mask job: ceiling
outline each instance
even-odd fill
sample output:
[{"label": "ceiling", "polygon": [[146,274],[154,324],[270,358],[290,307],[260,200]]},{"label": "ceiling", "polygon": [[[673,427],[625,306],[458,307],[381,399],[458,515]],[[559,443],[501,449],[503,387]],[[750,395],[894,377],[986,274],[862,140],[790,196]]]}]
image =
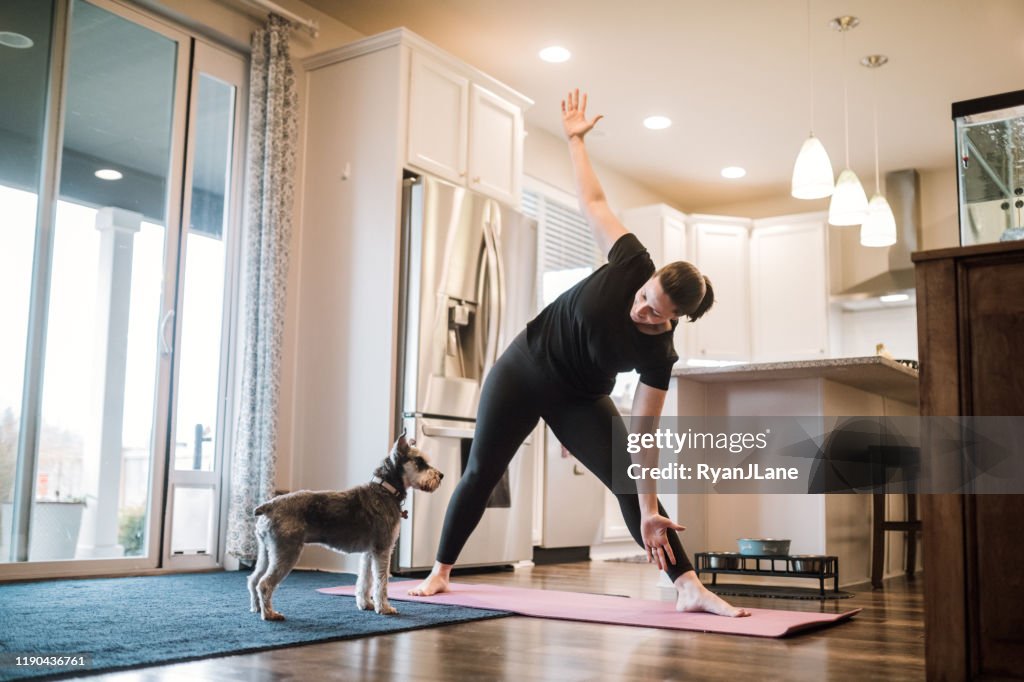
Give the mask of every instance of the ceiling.
[{"label": "ceiling", "polygon": [[[618,170],[687,211],[788,195],[793,160],[810,129],[807,0],[650,0],[639,2],[600,0],[304,0],[367,36],[403,25],[535,100],[535,106],[526,113],[527,124],[561,135],[559,102],[572,87],[590,92],[589,114],[606,115],[589,141],[592,157]],[[844,167],[843,72],[849,81],[850,164],[869,189],[874,181],[872,102],[877,91],[881,172],[912,167],[923,171],[955,167],[950,103],[1024,88],[1024,0],[812,0],[810,10],[810,47],[813,60],[815,133],[823,140],[837,174]],[[562,44],[574,54],[569,62],[553,65],[538,60],[537,51],[550,44]],[[828,26],[831,18],[846,14],[857,16],[861,25],[848,34],[845,61],[841,35]],[[665,131],[643,129],[642,118],[654,114],[668,115],[675,123]],[[889,56],[889,64],[875,73],[859,65],[861,57],[877,53]],[[719,170],[732,164],[747,168],[745,179],[723,180]]]}]

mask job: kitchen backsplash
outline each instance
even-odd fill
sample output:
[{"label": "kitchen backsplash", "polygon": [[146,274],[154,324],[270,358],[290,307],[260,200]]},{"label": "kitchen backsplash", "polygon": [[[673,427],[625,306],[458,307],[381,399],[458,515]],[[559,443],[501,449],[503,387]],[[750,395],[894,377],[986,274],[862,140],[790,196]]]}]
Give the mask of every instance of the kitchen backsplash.
[{"label": "kitchen backsplash", "polygon": [[886,348],[896,359],[918,359],[916,312],[915,307],[897,307],[858,311],[846,311],[833,318],[834,322],[833,333],[838,333],[839,347],[834,349],[841,357],[850,357],[875,355],[877,343],[884,343]]}]

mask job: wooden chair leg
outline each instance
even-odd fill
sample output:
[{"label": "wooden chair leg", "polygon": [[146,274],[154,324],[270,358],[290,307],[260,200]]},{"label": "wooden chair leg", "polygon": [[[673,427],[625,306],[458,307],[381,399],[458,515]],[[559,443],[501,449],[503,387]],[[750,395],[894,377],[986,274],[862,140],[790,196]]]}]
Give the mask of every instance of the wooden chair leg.
[{"label": "wooden chair leg", "polygon": [[884,494],[873,494],[872,539],[871,583],[874,588],[881,588],[884,569],[885,541],[884,523],[885,519],[885,503],[886,499]]},{"label": "wooden chair leg", "polygon": [[[916,568],[917,530],[912,529],[906,532],[906,566],[905,573],[908,580],[913,580]],[[907,494],[906,499],[906,520],[913,522],[919,521],[917,511],[917,498],[915,494]]]}]

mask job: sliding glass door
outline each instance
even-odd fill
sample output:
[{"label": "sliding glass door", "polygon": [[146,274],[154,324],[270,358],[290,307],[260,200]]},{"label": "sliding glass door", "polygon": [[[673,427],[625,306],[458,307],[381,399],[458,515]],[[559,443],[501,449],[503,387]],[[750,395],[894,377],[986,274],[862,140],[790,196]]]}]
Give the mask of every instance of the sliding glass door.
[{"label": "sliding glass door", "polygon": [[240,93],[246,64],[239,56],[217,51],[179,30],[110,0],[15,1],[3,3],[4,28],[16,34],[23,25],[29,47],[0,46],[0,105],[18,115],[0,117],[0,135],[16,140],[21,154],[0,164],[0,212],[11,217],[0,229],[0,284],[5,284],[5,328],[0,345],[0,576],[86,574],[174,565],[171,558],[199,554],[184,565],[215,565],[218,554],[222,465],[230,381],[229,352],[234,247],[237,240]]}]

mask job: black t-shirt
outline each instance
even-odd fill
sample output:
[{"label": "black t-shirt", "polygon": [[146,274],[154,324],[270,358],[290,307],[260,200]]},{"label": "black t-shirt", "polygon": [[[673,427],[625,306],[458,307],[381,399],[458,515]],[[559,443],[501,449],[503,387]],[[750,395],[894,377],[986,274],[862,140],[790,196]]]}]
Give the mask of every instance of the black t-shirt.
[{"label": "black t-shirt", "polygon": [[627,233],[617,240],[608,254],[608,263],[565,292],[538,314],[527,326],[529,348],[548,373],[579,393],[591,395],[609,395],[613,389],[617,372],[638,370],[642,384],[664,390],[668,388],[673,364],[679,359],[673,348],[673,332],[678,321],[672,321],[672,330],[656,335],[646,334],[639,330],[629,315],[636,293],[656,270],[649,253],[633,233]]}]

